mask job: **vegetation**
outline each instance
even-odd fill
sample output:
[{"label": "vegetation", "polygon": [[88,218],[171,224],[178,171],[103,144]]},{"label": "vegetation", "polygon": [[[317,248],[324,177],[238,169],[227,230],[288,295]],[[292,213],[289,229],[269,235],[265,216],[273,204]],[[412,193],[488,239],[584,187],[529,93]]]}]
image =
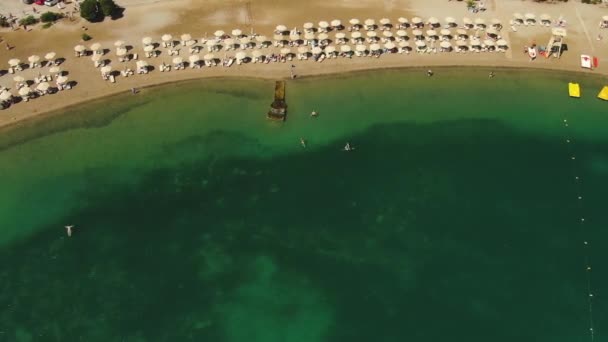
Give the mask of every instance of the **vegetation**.
[{"label": "vegetation", "polygon": [[601,0],[582,0],[582,3],[589,4],[599,4],[603,1]]},{"label": "vegetation", "polygon": [[104,16],[99,4],[98,0],[84,0],[80,5],[80,13],[81,17],[90,22],[94,22],[103,20]]},{"label": "vegetation", "polygon": [[83,33],[82,36],[82,40],[84,41],[88,41],[92,39],[92,37],[85,33]]},{"label": "vegetation", "polygon": [[40,20],[44,23],[51,23],[56,21],[62,18],[63,16],[62,14],[53,12],[46,12],[42,14],[41,13]]},{"label": "vegetation", "polygon": [[117,12],[118,8],[118,7],[114,1],[115,0],[99,0],[99,2],[101,9],[102,13],[106,16],[112,16]]},{"label": "vegetation", "polygon": [[51,27],[53,24],[53,22],[47,22],[43,25],[42,26],[43,29],[47,29]]},{"label": "vegetation", "polygon": [[467,0],[466,2],[467,8],[472,8],[476,6],[475,0]]},{"label": "vegetation", "polygon": [[10,27],[10,24],[7,18],[3,16],[0,16],[0,27]]},{"label": "vegetation", "polygon": [[38,19],[31,15],[29,15],[19,20],[19,25],[33,25],[37,23],[38,23]]}]

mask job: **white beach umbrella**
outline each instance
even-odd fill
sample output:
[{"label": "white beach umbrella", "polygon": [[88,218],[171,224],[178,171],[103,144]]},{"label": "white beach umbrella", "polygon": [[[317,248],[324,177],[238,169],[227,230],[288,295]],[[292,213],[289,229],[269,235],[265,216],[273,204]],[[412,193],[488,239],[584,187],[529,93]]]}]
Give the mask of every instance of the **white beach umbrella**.
[{"label": "white beach umbrella", "polygon": [[52,67],[49,70],[50,73],[60,73],[61,71],[60,67],[56,66]]},{"label": "white beach umbrella", "polygon": [[218,30],[214,32],[214,36],[219,38],[225,35],[225,32],[221,30]]},{"label": "white beach umbrella", "polygon": [[244,52],[242,51],[238,51],[240,52],[237,52],[235,56],[237,59],[238,60],[242,60],[246,58],[247,56],[248,55]]},{"label": "white beach umbrella", "polygon": [[[276,27],[276,31],[279,32],[283,32],[287,31],[287,27],[284,25],[277,25]],[[233,35],[241,35],[239,34],[235,34],[233,30]]]},{"label": "white beach umbrella", "polygon": [[456,20],[452,17],[446,17],[445,20],[446,23],[452,25],[450,24],[455,24],[456,22]]},{"label": "white beach umbrella", "polygon": [[101,73],[104,74],[110,73],[112,71],[112,67],[109,65],[102,67],[100,70]]},{"label": "white beach umbrella", "polygon": [[4,91],[0,93],[0,99],[1,101],[5,101],[9,100],[12,96],[12,94],[11,93],[7,91]]},{"label": "white beach umbrella", "polygon": [[498,31],[492,28],[491,28],[487,30],[486,29],[486,34],[493,36],[497,36],[498,35]]},{"label": "white beach umbrella", "polygon": [[608,21],[608,15],[606,15],[602,17],[603,22],[604,21]]},{"label": "white beach umbrella", "polygon": [[388,38],[393,37],[393,35],[391,31],[383,31],[382,35],[383,33],[383,37],[384,36]]},{"label": "white beach umbrella", "polygon": [[449,36],[451,35],[451,31],[448,29],[441,29],[440,34],[443,36]]},{"label": "white beach umbrella", "polygon": [[171,40],[173,39],[172,35],[168,34],[164,34],[161,38],[162,41],[166,43],[167,42],[173,41]]},{"label": "white beach umbrella", "polygon": [[468,34],[468,32],[464,29],[457,29],[457,34],[463,36],[467,36]]},{"label": "white beach umbrella", "polygon": [[330,37],[325,33],[320,33],[322,34],[319,34],[317,38],[322,41],[325,40],[326,40]]},{"label": "white beach umbrella", "polygon": [[310,22],[305,23],[303,24],[303,28],[307,30],[311,30],[314,26],[314,24]]},{"label": "white beach umbrella", "polygon": [[439,20],[437,18],[433,17],[432,17],[428,19],[428,23],[432,25],[436,25],[439,24]]},{"label": "white beach umbrella", "polygon": [[181,41],[186,42],[192,40],[192,36],[189,34],[182,34],[180,37]]},{"label": "white beach umbrella", "polygon": [[48,82],[42,82],[37,85],[36,89],[40,91],[47,91],[50,86]]},{"label": "white beach umbrella", "polygon": [[308,48],[305,46],[301,46],[299,47],[298,48],[298,53],[303,54],[308,53]]},{"label": "white beach umbrella", "polygon": [[152,38],[150,37],[146,37],[142,38],[142,43],[145,45],[151,45],[152,43]]},{"label": "white beach umbrella", "polygon": [[336,51],[336,47],[334,46],[328,46],[325,48],[325,52],[328,53],[334,53]]},{"label": "white beach umbrella", "polygon": [[370,31],[366,33],[367,36],[371,38],[377,37],[377,33],[374,31]]},{"label": "white beach umbrella", "polygon": [[437,36],[437,32],[434,30],[427,30],[426,33],[427,36],[433,37]]},{"label": "white beach umbrella", "polygon": [[319,54],[323,52],[321,48],[317,46],[312,48],[312,53],[315,54]]},{"label": "white beach umbrella", "polygon": [[[145,68],[149,65],[148,64],[147,62],[143,60],[140,60],[136,62],[136,66],[138,69]],[[198,57],[197,54],[196,56]],[[192,57],[191,55],[190,57]]]},{"label": "white beach umbrella", "polygon": [[500,47],[508,46],[508,42],[506,40],[502,39],[501,39],[496,42],[497,47],[498,46],[502,46]]},{"label": "white beach umbrella", "polygon": [[81,52],[85,51],[86,48],[82,45],[76,45],[74,48],[75,51],[81,53]]},{"label": "white beach umbrella", "polygon": [[517,12],[513,14],[514,18],[519,20],[523,20],[524,18],[524,16],[520,13]]},{"label": "white beach umbrella", "polygon": [[391,50],[395,48],[396,47],[394,43],[390,42],[388,42],[384,44],[384,48]]},{"label": "white beach umbrella", "polygon": [[355,51],[363,52],[367,50],[367,46],[361,44],[357,44],[359,45],[356,45],[355,49],[357,50]]},{"label": "white beach umbrella", "polygon": [[291,49],[289,48],[282,48],[280,51],[280,53],[284,55],[289,54],[291,53]]},{"label": "white beach umbrella", "polygon": [[463,18],[463,23],[466,25],[472,25],[473,23],[473,22],[470,18],[466,17]]},{"label": "white beach umbrella", "polygon": [[250,43],[251,43],[251,38],[246,36],[244,36],[240,38],[239,41],[241,44],[246,45]]},{"label": "white beach umbrella", "polygon": [[356,39],[357,39],[362,37],[362,33],[357,31],[356,32],[352,32],[351,34],[351,38]]},{"label": "white beach umbrella", "polygon": [[470,40],[470,44],[473,46],[479,46],[481,45],[481,41],[477,38],[473,38]]},{"label": "white beach umbrella", "polygon": [[24,77],[23,77],[19,75],[18,75],[14,77],[13,80],[15,82],[22,82],[24,81]]},{"label": "white beach umbrella", "polygon": [[485,20],[482,18],[476,18],[475,20],[475,24],[479,25],[483,25],[485,24]]},{"label": "white beach umbrella", "polygon": [[258,50],[253,50],[252,52],[252,56],[255,58],[259,58],[263,55],[262,51]]},{"label": "white beach umbrella", "polygon": [[405,24],[409,22],[410,21],[406,18],[404,17],[400,17],[396,20],[401,24]]},{"label": "white beach umbrella", "polygon": [[544,21],[548,21],[551,20],[551,16],[547,14],[542,14],[539,16],[540,20]]},{"label": "white beach umbrella", "polygon": [[467,45],[466,41],[461,40],[457,40],[459,41],[456,41],[456,45],[460,47],[465,46]]},{"label": "white beach umbrella", "polygon": [[502,24],[501,20],[496,18],[494,18],[491,20],[491,24],[495,26],[500,25]]},{"label": "white beach umbrella", "polygon": [[210,54],[205,54],[203,57],[203,59],[207,61],[212,60],[215,58],[214,54],[208,53]]},{"label": "white beach umbrella", "polygon": [[390,19],[386,18],[383,18],[379,20],[380,24],[382,25],[386,25],[390,24]]},{"label": "white beach umbrella", "polygon": [[410,43],[407,41],[402,41],[398,43],[398,46],[401,47],[406,47],[410,46]]},{"label": "white beach umbrella", "polygon": [[31,89],[28,87],[26,86],[19,89],[18,94],[21,96],[26,96],[30,94],[31,93]]},{"label": "white beach umbrella", "polygon": [[419,41],[415,41],[417,42],[415,43],[417,47],[422,47],[426,46],[426,43],[424,41],[420,40]]},{"label": "white beach umbrella", "polygon": [[403,30],[399,30],[395,33],[400,37],[404,37],[407,36],[407,31]]},{"label": "white beach umbrella", "polygon": [[266,36],[262,35],[255,37],[256,41],[260,42],[261,43],[268,41],[268,38]]},{"label": "white beach umbrella", "polygon": [[419,17],[416,17],[412,18],[411,22],[416,25],[418,25],[422,23],[422,19]]},{"label": "white beach umbrella", "polygon": [[90,45],[90,50],[95,51],[97,51],[101,49],[101,44],[99,43],[92,43],[94,44]]},{"label": "white beach umbrella", "polygon": [[40,57],[36,55],[33,55],[28,57],[28,61],[31,63],[37,63],[40,59]]},{"label": "white beach umbrella", "polygon": [[229,38],[224,40],[224,44],[228,46],[232,46],[236,44],[236,43],[235,39],[231,38]]},{"label": "white beach umbrella", "polygon": [[335,34],[336,39],[345,39],[346,35],[346,34],[342,32],[339,32]]},{"label": "white beach umbrella", "polygon": [[99,62],[101,60],[102,56],[98,54],[96,54],[92,56],[91,59],[94,62]]},{"label": "white beach umbrella", "polygon": [[58,78],[57,76],[56,83],[59,84],[65,84],[67,82],[68,78],[67,76],[59,76]]},{"label": "white beach umbrella", "polygon": [[355,18],[353,18],[349,20],[349,23],[352,25],[358,25],[360,24],[360,20]]},{"label": "white beach umbrella", "polygon": [[331,26],[335,28],[337,28],[341,26],[342,25],[340,20],[336,19],[335,19],[331,21]]},{"label": "white beach umbrella", "polygon": [[346,52],[344,53],[352,51],[352,48],[348,45],[343,45],[340,47],[340,51],[342,52]]},{"label": "white beach umbrella", "polygon": [[49,60],[53,60],[56,56],[56,53],[54,52],[50,52],[45,55],[45,59],[51,61]]},{"label": "white beach umbrella", "polygon": [[172,63],[176,65],[179,64],[183,63],[183,59],[180,57],[175,57],[172,59]]},{"label": "white beach umbrella", "polygon": [[495,44],[495,42],[493,40],[487,39],[482,42],[487,46],[494,46]]},{"label": "white beach umbrella", "polygon": [[440,47],[447,49],[452,47],[451,43],[447,41],[443,41],[441,42],[440,43]]},{"label": "white beach umbrella", "polygon": [[412,30],[413,35],[416,36],[421,36],[423,35],[422,31],[418,29],[413,29],[415,30]]},{"label": "white beach umbrella", "polygon": [[526,13],[525,16],[526,19],[531,20],[533,20],[537,17],[534,14],[530,13]]},{"label": "white beach umbrella", "polygon": [[117,47],[121,47],[126,44],[125,43],[125,42],[121,40],[118,40],[114,42],[114,46]]},{"label": "white beach umbrella", "polygon": [[371,44],[370,46],[370,50],[375,51],[381,50],[382,49],[379,44]]},{"label": "white beach umbrella", "polygon": [[311,40],[315,39],[316,36],[315,35],[313,32],[306,32],[304,36],[305,39],[307,40]]},{"label": "white beach umbrella", "polygon": [[[238,29],[233,29],[231,32],[232,35],[237,37],[242,35],[242,30]],[[280,27],[284,28],[284,29],[280,31],[284,31],[286,30],[285,26],[281,25],[279,25],[278,27],[277,25],[277,30]]]},{"label": "white beach umbrella", "polygon": [[329,23],[326,21],[320,21],[318,24],[319,27],[325,29],[329,27]]},{"label": "white beach umbrella", "polygon": [[192,65],[193,65],[198,62],[200,61],[200,59],[199,55],[192,55],[188,57],[189,61]]},{"label": "white beach umbrella", "polygon": [[147,45],[143,48],[144,52],[152,52],[154,50],[154,46],[152,45]]},{"label": "white beach umbrella", "polygon": [[18,59],[14,58],[8,61],[9,66],[13,67],[17,66],[22,62]]},{"label": "white beach umbrella", "polygon": [[371,19],[366,19],[364,23],[367,26],[374,26],[375,24],[375,20]]},{"label": "white beach umbrella", "polygon": [[118,48],[116,52],[116,55],[119,57],[125,56],[127,53],[127,49],[125,48]]}]

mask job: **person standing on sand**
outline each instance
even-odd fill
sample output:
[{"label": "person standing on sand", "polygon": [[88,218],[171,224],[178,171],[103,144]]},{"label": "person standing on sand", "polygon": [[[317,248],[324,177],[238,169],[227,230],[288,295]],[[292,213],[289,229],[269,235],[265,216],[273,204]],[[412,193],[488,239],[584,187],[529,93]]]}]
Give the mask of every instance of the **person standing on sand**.
[{"label": "person standing on sand", "polygon": [[430,69],[428,69],[427,72],[427,76],[430,77],[434,75],[433,71]]}]

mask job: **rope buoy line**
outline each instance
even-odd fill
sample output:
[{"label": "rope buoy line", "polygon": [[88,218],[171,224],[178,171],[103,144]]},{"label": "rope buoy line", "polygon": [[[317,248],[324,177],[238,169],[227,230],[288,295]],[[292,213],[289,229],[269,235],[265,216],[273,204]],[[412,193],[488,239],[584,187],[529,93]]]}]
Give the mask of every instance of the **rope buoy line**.
[{"label": "rope buoy line", "polygon": [[[591,246],[589,242],[586,238],[583,238],[584,259],[585,269],[588,313],[589,334],[591,342],[594,342],[595,335],[593,313],[593,303],[594,295],[593,297],[592,276],[591,271],[592,271],[590,254],[591,256]],[[568,147],[568,152],[571,157],[572,162],[571,164],[571,168],[575,184],[575,188],[580,216],[579,223],[581,231],[585,236],[585,218],[583,215],[584,209],[581,185],[581,180],[576,171],[576,160],[572,140],[568,136],[565,141]],[[563,119],[564,127],[569,127],[568,124],[567,119]]]}]

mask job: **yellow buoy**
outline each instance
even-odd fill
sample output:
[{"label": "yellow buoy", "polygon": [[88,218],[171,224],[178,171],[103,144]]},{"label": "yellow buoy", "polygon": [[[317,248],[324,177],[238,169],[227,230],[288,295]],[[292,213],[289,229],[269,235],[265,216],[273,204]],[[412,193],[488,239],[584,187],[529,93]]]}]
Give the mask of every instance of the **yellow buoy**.
[{"label": "yellow buoy", "polygon": [[578,83],[574,83],[570,82],[568,85],[569,95],[571,97],[580,98],[581,95],[580,90],[580,86]]},{"label": "yellow buoy", "polygon": [[599,92],[597,97],[600,99],[608,101],[608,86],[604,86],[600,92]]}]

